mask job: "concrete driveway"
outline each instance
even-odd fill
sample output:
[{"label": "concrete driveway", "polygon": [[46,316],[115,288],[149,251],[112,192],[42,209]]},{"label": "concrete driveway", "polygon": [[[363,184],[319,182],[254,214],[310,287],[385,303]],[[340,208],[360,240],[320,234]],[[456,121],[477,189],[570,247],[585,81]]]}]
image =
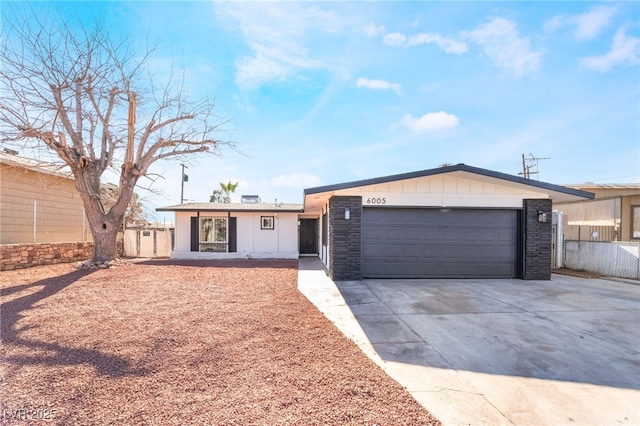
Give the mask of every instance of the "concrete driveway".
[{"label": "concrete driveway", "polygon": [[317,259],[301,259],[298,287],[332,322],[392,377],[405,387],[422,404],[445,424],[529,425],[586,424],[640,424],[640,286],[621,282],[554,275],[551,281],[491,280],[369,280],[334,283],[327,278]]}]

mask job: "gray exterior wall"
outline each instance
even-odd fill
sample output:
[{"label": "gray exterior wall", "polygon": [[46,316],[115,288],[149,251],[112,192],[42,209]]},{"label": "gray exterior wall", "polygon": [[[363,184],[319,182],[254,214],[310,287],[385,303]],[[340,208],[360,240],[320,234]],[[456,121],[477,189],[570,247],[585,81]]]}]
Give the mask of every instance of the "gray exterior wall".
[{"label": "gray exterior wall", "polygon": [[[329,201],[329,261],[328,268],[330,277],[334,280],[361,280],[361,248],[362,196],[334,196]],[[345,219],[345,208],[350,208],[350,219]]]},{"label": "gray exterior wall", "polygon": [[[523,249],[524,253],[523,268],[523,280],[550,280],[551,276],[552,232],[552,201],[548,199],[523,199],[524,216],[523,218],[524,226]],[[538,212],[547,213],[546,222],[538,222]]]}]

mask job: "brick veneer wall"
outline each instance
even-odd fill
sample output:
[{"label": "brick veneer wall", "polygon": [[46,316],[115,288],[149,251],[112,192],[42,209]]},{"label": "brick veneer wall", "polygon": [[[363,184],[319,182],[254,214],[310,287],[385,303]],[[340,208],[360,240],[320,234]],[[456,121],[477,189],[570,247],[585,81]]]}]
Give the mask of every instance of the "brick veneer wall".
[{"label": "brick veneer wall", "polygon": [[[329,274],[333,280],[361,280],[361,233],[362,211],[362,196],[334,196],[329,201]],[[350,219],[345,219],[345,208],[350,208]]]},{"label": "brick veneer wall", "polygon": [[[551,276],[552,234],[552,204],[551,200],[545,199],[523,199],[524,215],[524,253],[523,280],[550,280]],[[538,212],[547,213],[546,222],[538,222]]]}]

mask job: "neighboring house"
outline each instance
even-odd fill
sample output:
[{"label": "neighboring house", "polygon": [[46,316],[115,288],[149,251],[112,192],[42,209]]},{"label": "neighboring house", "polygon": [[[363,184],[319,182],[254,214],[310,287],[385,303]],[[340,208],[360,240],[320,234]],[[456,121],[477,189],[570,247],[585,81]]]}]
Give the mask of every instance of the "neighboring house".
[{"label": "neighboring house", "polygon": [[171,258],[204,258],[253,257],[296,258],[300,255],[318,255],[326,266],[331,277],[336,280],[356,280],[364,278],[502,278],[549,279],[551,272],[552,202],[570,202],[594,198],[592,193],[459,164],[453,166],[306,189],[303,205],[258,205],[197,203],[166,207],[157,210],[176,212],[176,247]]},{"label": "neighboring house", "polygon": [[0,154],[0,244],[72,242],[92,241],[90,230],[85,218],[83,204],[76,190],[73,176],[67,171],[54,164],[22,157],[8,150]]},{"label": "neighboring house", "polygon": [[595,200],[584,200],[566,203],[556,203],[554,208],[562,213],[564,240],[601,241],[640,241],[640,184],[584,184],[582,185],[567,185],[572,188],[591,192],[595,194]]}]

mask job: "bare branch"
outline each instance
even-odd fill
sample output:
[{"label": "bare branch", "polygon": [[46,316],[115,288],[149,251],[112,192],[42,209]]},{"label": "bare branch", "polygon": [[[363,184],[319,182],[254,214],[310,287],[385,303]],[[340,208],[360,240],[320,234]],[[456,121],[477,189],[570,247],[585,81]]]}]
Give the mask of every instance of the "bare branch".
[{"label": "bare branch", "polygon": [[[96,257],[110,257],[111,250],[101,242],[113,239],[126,212],[140,178],[151,175],[150,167],[159,161],[202,153],[219,155],[221,146],[233,147],[232,143],[214,137],[223,123],[213,113],[214,104],[207,100],[189,99],[184,73],[176,73],[164,87],[156,86],[148,73],[150,56],[158,47],[153,46],[141,54],[130,49],[134,44],[126,37],[115,40],[100,23],[87,26],[70,24],[67,20],[34,11],[29,4],[12,3],[0,10],[2,21],[0,44],[0,136],[2,143],[23,144],[31,148],[52,153],[72,169],[78,192],[83,201],[96,246]],[[108,167],[120,173],[116,201],[106,210],[102,200],[101,189],[103,174]]]}]

